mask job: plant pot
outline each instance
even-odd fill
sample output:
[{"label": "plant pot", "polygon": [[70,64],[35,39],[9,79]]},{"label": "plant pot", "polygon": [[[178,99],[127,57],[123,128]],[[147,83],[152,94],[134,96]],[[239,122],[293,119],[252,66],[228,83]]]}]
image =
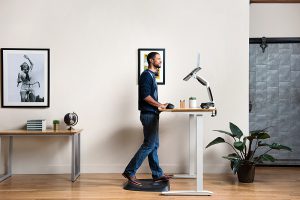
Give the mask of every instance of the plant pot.
[{"label": "plant pot", "polygon": [[59,129],[59,124],[53,124],[53,130],[55,130],[55,131]]},{"label": "plant pot", "polygon": [[254,181],[255,171],[255,164],[251,163],[243,163],[245,164],[241,164],[237,172],[239,182],[246,183],[252,183]]}]

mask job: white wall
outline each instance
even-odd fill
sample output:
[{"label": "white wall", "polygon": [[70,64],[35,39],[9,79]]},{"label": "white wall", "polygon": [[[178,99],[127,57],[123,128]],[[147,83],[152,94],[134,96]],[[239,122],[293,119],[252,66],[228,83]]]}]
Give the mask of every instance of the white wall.
[{"label": "white wall", "polygon": [[[159,87],[159,97],[161,102],[173,102],[177,107],[180,99],[187,99],[191,96],[196,96],[199,101],[208,101],[206,90],[194,80],[185,82],[181,79],[195,67],[197,51],[201,53],[201,75],[210,81],[218,110],[218,116],[214,119],[207,113],[205,121],[205,145],[217,136],[212,129],[229,129],[228,122],[234,122],[247,132],[248,128],[248,68],[249,4],[247,0],[208,1],[190,0],[170,0],[126,0],[88,1],[28,0],[24,1],[10,0],[0,0],[0,47],[51,48],[51,104],[49,109],[0,109],[0,129],[12,129],[22,127],[29,118],[46,118],[50,126],[53,119],[62,119],[65,113],[75,111],[79,116],[79,122],[76,128],[83,128],[81,156],[82,172],[121,172],[142,142],[142,130],[137,109],[137,48],[166,48],[166,84]],[[37,137],[39,138],[16,138],[14,144],[13,173],[53,173],[70,172],[70,142],[66,139]],[[188,158],[188,115],[162,113],[160,125],[160,163],[166,172],[183,172],[187,170]],[[205,150],[205,172],[220,172],[229,170],[229,163],[220,158],[229,150],[224,144]],[[140,172],[148,168],[147,161]]]},{"label": "white wall", "polygon": [[300,28],[299,24],[300,16],[300,4],[250,4],[250,37],[261,37],[265,36],[266,37],[300,37]]}]

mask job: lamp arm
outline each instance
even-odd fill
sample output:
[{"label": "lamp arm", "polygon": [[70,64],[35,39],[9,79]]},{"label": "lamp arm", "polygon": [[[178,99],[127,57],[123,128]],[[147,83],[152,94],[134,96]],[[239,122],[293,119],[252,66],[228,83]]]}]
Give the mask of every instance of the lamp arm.
[{"label": "lamp arm", "polygon": [[202,78],[198,76],[195,77],[198,81],[199,82],[204,86],[206,86],[209,98],[211,102],[213,102],[213,98],[209,83],[209,82]]},{"label": "lamp arm", "polygon": [[207,86],[208,84],[208,82],[204,79],[198,76],[195,77],[198,81],[199,82],[204,86]]},{"label": "lamp arm", "polygon": [[211,90],[209,85],[208,83],[207,89],[208,95],[211,102],[213,102],[213,98]]}]

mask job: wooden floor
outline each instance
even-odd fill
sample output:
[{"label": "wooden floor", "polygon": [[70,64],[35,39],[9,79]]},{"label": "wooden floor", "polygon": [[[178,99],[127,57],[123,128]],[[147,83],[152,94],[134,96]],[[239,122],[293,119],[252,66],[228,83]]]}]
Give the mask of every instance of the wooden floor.
[{"label": "wooden floor", "polygon": [[[0,200],[21,199],[111,199],[185,199],[236,200],[300,200],[300,167],[296,168],[270,167],[261,167],[256,169],[256,173],[255,182],[251,184],[243,184],[238,182],[233,174],[206,174],[204,177],[204,189],[214,192],[213,196],[189,197],[176,197],[162,196],[158,193],[146,192],[136,192],[123,190],[122,185],[125,181],[120,174],[82,174],[75,183],[69,182],[69,175],[65,174],[59,175],[14,175],[9,179],[0,184]],[[173,179],[171,182],[171,190],[193,190],[195,187],[195,180],[189,179]],[[149,175],[142,174],[138,174],[138,178],[149,178]]]}]

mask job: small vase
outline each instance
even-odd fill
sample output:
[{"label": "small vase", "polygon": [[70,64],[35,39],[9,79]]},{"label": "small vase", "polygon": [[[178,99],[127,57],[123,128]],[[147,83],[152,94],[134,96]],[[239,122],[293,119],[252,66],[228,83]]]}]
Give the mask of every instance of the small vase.
[{"label": "small vase", "polygon": [[238,178],[239,181],[243,183],[252,183],[254,181],[255,171],[255,164],[253,163],[244,163],[242,164],[241,164],[237,172]]},{"label": "small vase", "polygon": [[189,108],[197,108],[197,100],[195,99],[189,99]]}]

